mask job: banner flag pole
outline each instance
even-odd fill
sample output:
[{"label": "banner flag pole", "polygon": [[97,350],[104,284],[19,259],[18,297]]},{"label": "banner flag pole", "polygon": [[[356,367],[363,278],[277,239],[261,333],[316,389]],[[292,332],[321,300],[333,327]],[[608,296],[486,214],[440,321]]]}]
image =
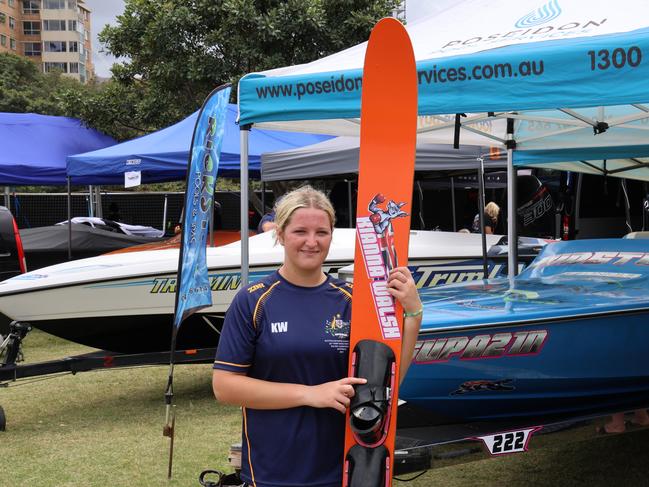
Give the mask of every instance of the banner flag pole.
[{"label": "banner flag pole", "polygon": [[213,200],[222,143],[225,129],[226,114],[231,88],[227,83],[215,89],[208,95],[199,113],[194,130],[189,157],[184,210],[182,221],[182,232],[176,286],[175,308],[170,350],[170,366],[165,395],[166,412],[163,434],[171,439],[167,477],[172,478],[173,447],[175,432],[175,410],[173,406],[173,377],[177,335],[183,320],[196,311],[212,305],[212,299],[206,260],[207,236],[214,206]]}]

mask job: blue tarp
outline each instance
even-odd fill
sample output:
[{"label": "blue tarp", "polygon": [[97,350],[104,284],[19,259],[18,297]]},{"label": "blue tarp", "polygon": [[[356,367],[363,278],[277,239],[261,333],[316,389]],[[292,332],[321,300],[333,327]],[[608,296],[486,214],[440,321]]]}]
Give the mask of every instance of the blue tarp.
[{"label": "blue tarp", "polygon": [[115,144],[115,140],[95,130],[84,127],[79,120],[70,118],[26,113],[8,113],[0,112],[0,185],[67,185],[66,172],[66,157],[83,151],[100,149]]},{"label": "blue tarp", "polygon": [[[146,183],[185,179],[190,148],[198,111],[190,116],[174,125],[148,135],[97,151],[73,155],[67,158],[67,170],[74,183],[93,184],[124,184],[124,172],[140,171],[142,175],[142,183]],[[331,137],[328,136],[252,129],[250,133],[249,142],[249,167],[251,175],[260,177],[261,153],[295,148],[320,142]],[[236,123],[237,111],[236,105],[230,104],[227,111],[227,118],[218,176],[239,177],[240,157],[240,130]]]}]

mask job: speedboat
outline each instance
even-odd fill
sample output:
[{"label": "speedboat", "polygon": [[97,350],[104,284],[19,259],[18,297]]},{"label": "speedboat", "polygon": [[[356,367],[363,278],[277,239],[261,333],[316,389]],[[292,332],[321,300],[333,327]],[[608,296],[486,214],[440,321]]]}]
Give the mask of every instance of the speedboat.
[{"label": "speedboat", "polygon": [[[179,250],[175,247],[158,250],[110,254],[58,264],[14,277],[0,283],[0,312],[8,319],[28,323],[44,331],[68,340],[112,352],[131,353],[165,351],[170,349]],[[420,289],[455,282],[472,281],[485,278],[481,253],[481,235],[432,231],[411,231],[409,265]],[[207,263],[212,291],[213,305],[192,315],[183,322],[177,337],[177,349],[187,349],[213,347],[217,344],[224,314],[240,285],[240,241],[221,246],[207,248]],[[275,243],[271,232],[250,237],[250,280],[254,281],[278,268],[283,258],[283,249]],[[332,274],[353,261],[355,230],[339,228],[334,231],[332,244],[324,270]],[[493,278],[506,271],[506,262],[493,260],[488,262],[487,277]],[[497,244],[501,236],[487,235],[487,247]]]},{"label": "speedboat", "polygon": [[421,439],[440,439],[441,425],[520,420],[520,424],[547,424],[559,418],[592,416],[649,407],[649,241],[640,239],[603,239],[549,243],[526,269],[514,278],[499,278],[421,290],[424,317],[411,366],[400,390],[400,397],[415,413],[415,422],[400,418],[400,428],[412,428]]},{"label": "speedboat", "polygon": [[73,218],[71,231],[66,222],[44,227],[38,227],[20,230],[23,246],[28,268],[34,270],[68,260],[69,245],[74,259],[97,256],[101,254],[142,244],[151,244],[160,243],[163,238],[162,232],[151,227],[129,225],[97,218]]}]

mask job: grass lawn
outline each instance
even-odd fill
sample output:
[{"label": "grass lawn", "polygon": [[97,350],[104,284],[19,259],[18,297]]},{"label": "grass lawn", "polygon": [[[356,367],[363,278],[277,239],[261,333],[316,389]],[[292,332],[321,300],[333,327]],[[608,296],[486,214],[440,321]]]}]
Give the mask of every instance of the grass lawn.
[{"label": "grass lawn", "polygon": [[[169,367],[152,367],[89,372],[30,382],[18,382],[0,390],[0,402],[7,416],[7,431],[0,433],[0,487],[198,486],[197,477],[201,470],[208,468],[227,470],[227,456],[230,444],[240,441],[240,414],[238,408],[219,406],[211,394],[211,365],[176,366],[174,388],[177,413],[173,480],[166,480],[169,440],[161,435],[164,422],[164,391]],[[394,482],[398,486],[541,486],[649,486],[649,431],[644,430],[618,436],[603,437],[595,441],[570,443],[564,446],[433,470],[411,482]],[[34,329],[26,339],[24,349],[27,362],[35,362],[86,352],[91,349],[57,339]]]}]

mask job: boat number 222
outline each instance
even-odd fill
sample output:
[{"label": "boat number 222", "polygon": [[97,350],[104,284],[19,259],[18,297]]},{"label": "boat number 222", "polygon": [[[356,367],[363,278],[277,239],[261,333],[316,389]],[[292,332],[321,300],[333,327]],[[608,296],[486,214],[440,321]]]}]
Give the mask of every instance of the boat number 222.
[{"label": "boat number 222", "polygon": [[494,436],[494,441],[492,449],[492,454],[504,453],[523,450],[524,446],[525,432],[521,431],[516,432],[510,432],[497,435]]}]

